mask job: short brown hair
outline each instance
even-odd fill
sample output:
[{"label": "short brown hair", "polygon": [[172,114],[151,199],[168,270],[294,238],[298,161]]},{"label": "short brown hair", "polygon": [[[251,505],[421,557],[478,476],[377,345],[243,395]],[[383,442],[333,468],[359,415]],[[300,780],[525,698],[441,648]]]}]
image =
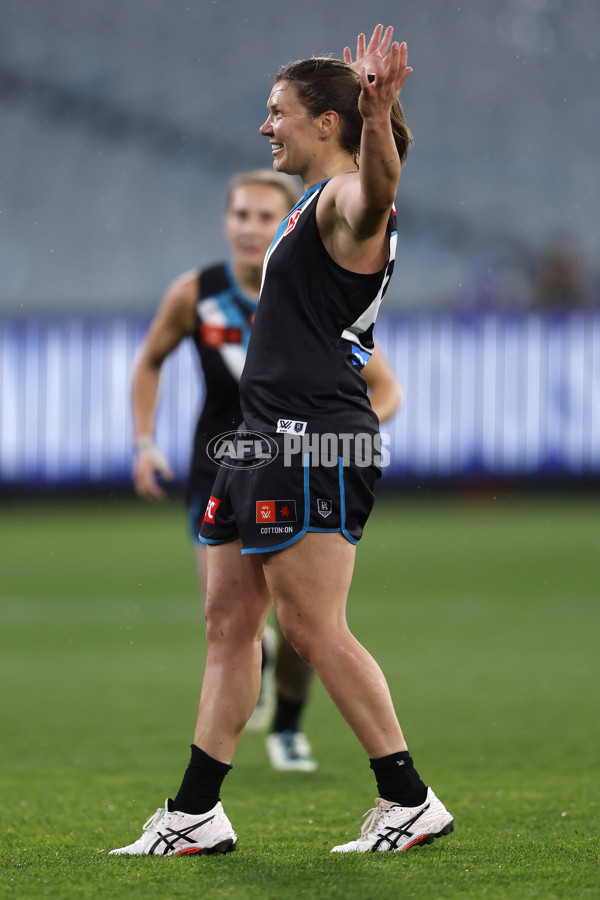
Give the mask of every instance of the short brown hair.
[{"label": "short brown hair", "polygon": [[[363,120],[358,109],[358,100],[361,90],[359,76],[352,66],[338,59],[327,57],[314,57],[293,62],[282,67],[276,77],[276,82],[284,80],[293,85],[300,100],[311,117],[315,117],[329,110],[334,110],[340,116],[340,138],[344,149],[351,153],[356,163],[359,154]],[[394,139],[401,163],[405,162],[409,146],[412,142],[412,135],[406,124],[402,108],[397,98],[391,108],[391,122]]]},{"label": "short brown hair", "polygon": [[230,205],[234,191],[238,188],[253,185],[272,187],[281,191],[285,198],[289,209],[294,206],[302,194],[296,179],[290,175],[267,169],[258,169],[235,175],[230,181],[226,201],[226,210]]}]

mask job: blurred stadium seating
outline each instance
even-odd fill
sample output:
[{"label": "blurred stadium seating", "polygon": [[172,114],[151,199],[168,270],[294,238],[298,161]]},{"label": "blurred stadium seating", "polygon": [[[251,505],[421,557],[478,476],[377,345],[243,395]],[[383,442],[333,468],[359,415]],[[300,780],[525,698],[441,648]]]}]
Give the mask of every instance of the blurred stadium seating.
[{"label": "blurred stadium seating", "polygon": [[226,181],[236,170],[271,164],[266,143],[257,133],[272,78],[279,65],[291,58],[340,50],[377,19],[393,22],[409,44],[414,73],[402,98],[416,140],[401,187],[399,277],[389,302],[404,306],[451,303],[462,307],[528,305],[537,254],[558,236],[572,244],[582,269],[597,286],[600,124],[595,85],[600,8],[594,0],[484,0],[461,7],[438,0],[426,0],[400,9],[392,0],[382,0],[366,13],[358,0],[326,3],[306,0],[301,15],[263,0],[206,2],[82,3],[72,0],[0,5],[0,163],[3,174],[0,226],[0,310],[149,311],[168,281],[180,271],[223,254],[220,220]]}]

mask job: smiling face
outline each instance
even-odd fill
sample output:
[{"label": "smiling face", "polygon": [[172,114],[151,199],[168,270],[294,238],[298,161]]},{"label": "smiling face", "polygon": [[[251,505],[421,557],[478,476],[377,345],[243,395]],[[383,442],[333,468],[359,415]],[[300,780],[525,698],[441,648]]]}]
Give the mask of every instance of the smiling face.
[{"label": "smiling face", "polygon": [[235,264],[252,267],[261,267],[265,256],[280,222],[289,211],[289,201],[283,191],[271,185],[255,184],[248,184],[234,188],[225,216],[224,234],[231,246]]},{"label": "smiling face", "polygon": [[305,108],[298,98],[295,88],[286,81],[277,81],[272,90],[267,104],[269,115],[259,130],[261,134],[269,139],[272,148],[273,166],[276,170],[304,177],[319,151],[319,129],[315,119],[309,117]]}]

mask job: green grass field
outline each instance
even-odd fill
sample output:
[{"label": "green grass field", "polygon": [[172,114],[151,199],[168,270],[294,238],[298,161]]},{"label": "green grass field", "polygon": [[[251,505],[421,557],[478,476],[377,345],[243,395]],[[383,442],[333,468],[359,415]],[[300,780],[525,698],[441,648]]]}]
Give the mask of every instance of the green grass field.
[{"label": "green grass field", "polygon": [[239,837],[238,851],[225,857],[109,858],[107,851],[139,837],[143,823],[177,788],[188,758],[204,656],[202,614],[196,591],[194,566],[179,500],[157,509],[118,495],[57,502],[3,498],[0,507],[1,836],[0,847],[0,895],[4,897],[105,898],[378,898],[599,898],[599,653],[600,535],[598,506],[594,497],[490,496],[380,499],[359,549],[348,614],[353,628],[385,669],[416,765],[456,817],[455,835],[405,854],[331,857],[332,844],[357,836],[364,812],[374,803],[375,783],[362,751],[320,686],[316,685],[304,724],[320,766],[315,774],[274,774],[267,762],[262,735],[245,735],[222,795]]}]

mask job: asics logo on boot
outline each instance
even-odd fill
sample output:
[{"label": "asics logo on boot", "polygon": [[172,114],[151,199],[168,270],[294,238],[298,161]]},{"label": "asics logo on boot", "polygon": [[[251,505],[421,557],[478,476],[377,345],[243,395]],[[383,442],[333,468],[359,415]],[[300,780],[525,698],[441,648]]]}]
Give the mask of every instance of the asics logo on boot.
[{"label": "asics logo on boot", "polygon": [[414,837],[415,831],[409,830],[423,815],[430,807],[430,803],[427,806],[414,816],[408,820],[400,827],[384,826],[381,830],[386,832],[386,834],[379,834],[377,840],[371,849],[376,852],[383,843],[388,843],[391,849],[396,849],[401,838],[404,837]]},{"label": "asics logo on boot", "polygon": [[148,853],[154,855],[158,855],[158,848],[164,841],[165,847],[160,853],[165,856],[171,850],[175,849],[178,840],[186,841],[190,845],[196,842],[190,835],[202,826],[216,817],[213,815],[205,819],[180,830],[169,828],[165,833],[157,832],[158,836],[158,840],[149,848]]}]

